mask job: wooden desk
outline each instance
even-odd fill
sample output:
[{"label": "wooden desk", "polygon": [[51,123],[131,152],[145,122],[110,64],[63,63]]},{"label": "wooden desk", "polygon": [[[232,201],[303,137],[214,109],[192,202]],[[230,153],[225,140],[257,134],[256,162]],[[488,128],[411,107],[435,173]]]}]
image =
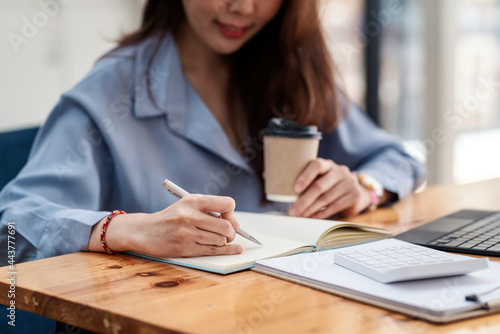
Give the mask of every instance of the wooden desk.
[{"label": "wooden desk", "polygon": [[[16,307],[25,310],[93,331],[111,333],[158,333],[163,332],[236,333],[375,333],[500,333],[500,314],[445,325],[436,325],[311,289],[248,271],[226,276],[216,275],[125,255],[112,256],[94,253],[76,253],[17,265]],[[398,233],[459,209],[466,208],[500,210],[500,179],[461,186],[452,185],[432,187],[421,193],[415,194],[391,207],[357,217],[353,221],[381,226]],[[6,305],[9,301],[7,295],[8,285],[4,278],[0,283],[0,302]],[[5,278],[7,269],[3,267],[1,271]]]}]

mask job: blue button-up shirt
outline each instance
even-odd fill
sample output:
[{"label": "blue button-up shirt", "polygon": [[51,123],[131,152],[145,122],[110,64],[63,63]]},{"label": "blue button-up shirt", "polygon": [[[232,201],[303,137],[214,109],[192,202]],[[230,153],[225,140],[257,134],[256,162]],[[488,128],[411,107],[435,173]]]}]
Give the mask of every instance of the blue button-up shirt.
[{"label": "blue button-up shirt", "polygon": [[[288,210],[285,205],[261,201],[261,183],[248,162],[231,143],[221,126],[185,77],[173,37],[167,36],[161,45],[148,72],[148,62],[155,47],[156,39],[150,39],[137,46],[123,48],[105,57],[95,67],[76,87],[64,94],[38,133],[27,164],[18,176],[0,192],[1,244],[7,245],[7,224],[13,221],[16,231],[16,261],[20,262],[73,252],[86,250],[92,226],[113,210],[120,209],[129,212],[157,212],[172,204],[176,199],[161,186],[164,179],[169,178],[190,192],[231,196],[236,200],[236,210],[253,211]],[[375,126],[356,106],[352,105],[347,115],[335,130],[324,135],[320,145],[319,156],[373,176],[381,182],[386,189],[395,193],[401,198],[409,194],[423,179],[425,171],[423,166],[407,155],[396,138]],[[245,150],[260,150],[259,138],[249,138],[248,143],[254,143]],[[0,249],[0,263],[5,265],[7,258],[7,246]]]}]

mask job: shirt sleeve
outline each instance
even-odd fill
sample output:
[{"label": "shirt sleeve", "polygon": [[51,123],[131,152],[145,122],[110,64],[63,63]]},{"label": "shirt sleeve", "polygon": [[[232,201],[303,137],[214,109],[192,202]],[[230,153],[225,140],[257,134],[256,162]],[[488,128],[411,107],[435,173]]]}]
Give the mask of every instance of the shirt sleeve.
[{"label": "shirt sleeve", "polygon": [[373,176],[383,185],[385,189],[396,194],[400,200],[408,195],[424,182],[426,174],[425,166],[413,158],[406,152],[398,138],[378,127],[356,105],[351,105],[348,113],[336,129],[330,133],[326,134],[321,142],[319,156],[331,159],[338,164],[347,165],[350,169]]},{"label": "shirt sleeve", "polygon": [[[109,176],[111,165],[108,150],[101,134],[85,111],[71,100],[63,98],[55,108],[37,135],[27,163],[19,175],[6,186],[0,194],[0,240],[3,245],[7,244],[7,227],[9,223],[15,227],[16,262],[21,262],[74,252],[87,250],[92,226],[110,213],[100,209],[106,206],[105,202],[109,192]],[[0,263],[5,266],[7,258],[7,247],[1,247],[0,252]]]}]

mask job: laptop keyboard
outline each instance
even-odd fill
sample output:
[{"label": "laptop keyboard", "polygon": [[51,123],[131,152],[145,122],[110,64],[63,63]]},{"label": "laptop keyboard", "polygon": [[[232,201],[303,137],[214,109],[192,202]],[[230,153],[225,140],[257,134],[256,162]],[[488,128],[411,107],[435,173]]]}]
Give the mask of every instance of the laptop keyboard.
[{"label": "laptop keyboard", "polygon": [[457,248],[457,251],[467,249],[479,251],[494,252],[500,252],[500,212],[492,214],[462,228],[454,231],[428,243],[429,246],[446,247],[450,247]]}]

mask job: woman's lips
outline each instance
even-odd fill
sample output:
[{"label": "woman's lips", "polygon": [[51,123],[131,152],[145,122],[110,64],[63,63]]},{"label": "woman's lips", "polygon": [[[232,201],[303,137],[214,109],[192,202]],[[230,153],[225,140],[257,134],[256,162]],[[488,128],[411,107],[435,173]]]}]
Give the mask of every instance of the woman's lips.
[{"label": "woman's lips", "polygon": [[237,26],[229,24],[225,24],[218,21],[216,21],[216,24],[223,35],[229,38],[236,39],[243,37],[246,33],[249,30],[250,26]]}]

